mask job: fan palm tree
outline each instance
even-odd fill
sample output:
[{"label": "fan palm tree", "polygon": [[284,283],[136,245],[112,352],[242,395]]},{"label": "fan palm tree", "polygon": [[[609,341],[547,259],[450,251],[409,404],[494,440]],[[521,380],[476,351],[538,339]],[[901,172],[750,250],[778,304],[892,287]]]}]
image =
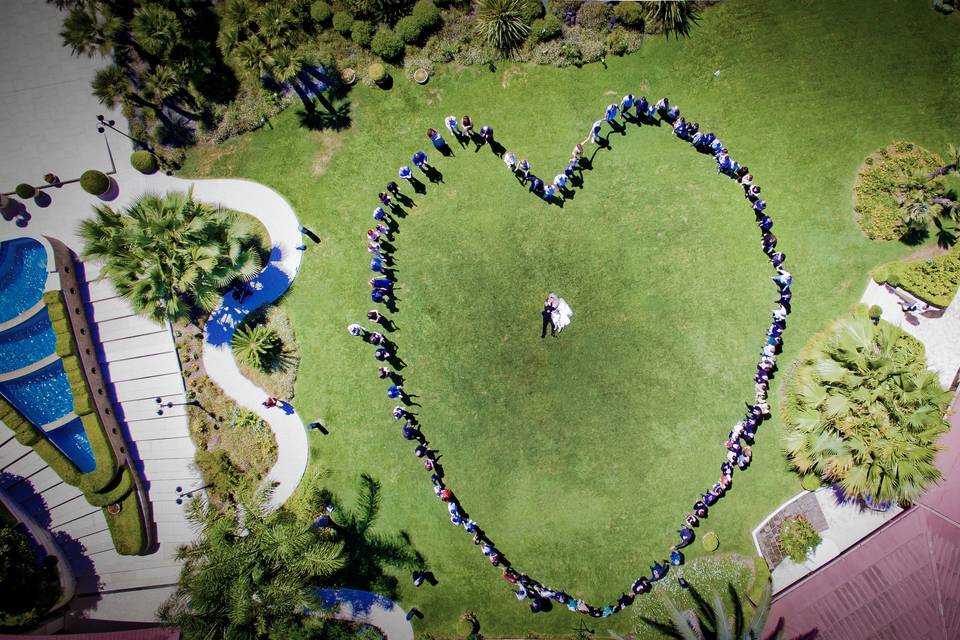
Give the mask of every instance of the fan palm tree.
[{"label": "fan palm tree", "polygon": [[648,21],[658,24],[666,31],[679,35],[689,35],[690,25],[698,20],[697,5],[687,0],[654,0],[644,3]]},{"label": "fan palm tree", "polygon": [[267,637],[279,629],[300,625],[310,609],[319,608],[312,593],[344,566],[343,545],[334,540],[335,533],[331,529],[318,528],[282,507],[276,512],[268,513],[266,505],[267,492],[259,492],[250,499],[221,510],[200,498],[192,499],[187,512],[189,521],[200,533],[199,539],[178,549],[176,558],[184,564],[177,589],[158,611],[158,618],[166,624],[179,627],[187,638],[259,639]]},{"label": "fan palm tree", "polygon": [[291,86],[303,103],[306,111],[311,114],[315,109],[315,105],[301,82],[300,77],[308,63],[304,56],[289,49],[282,49],[277,51],[273,57],[273,64],[269,72],[278,84]]},{"label": "fan palm tree", "polygon": [[104,5],[100,6],[93,0],[88,0],[84,2],[79,2],[71,8],[64,20],[63,29],[60,33],[64,46],[69,47],[74,55],[84,55],[91,57],[97,53],[107,56],[114,47],[116,37],[123,29],[123,20],[112,13],[109,6]]},{"label": "fan palm tree", "polygon": [[933,463],[939,436],[948,429],[944,416],[951,395],[942,389],[935,374],[926,369],[923,346],[894,325],[882,321],[875,326],[867,317],[857,316],[835,322],[826,333],[815,337],[805,348],[790,381],[784,415],[788,425],[784,446],[790,463],[799,474],[815,473],[825,482],[836,483],[848,496],[875,503],[910,503],[941,475]]},{"label": "fan palm tree", "polygon": [[276,332],[264,324],[243,324],[235,333],[232,340],[232,347],[235,355],[238,360],[250,366],[260,370],[267,370],[278,354],[281,343],[280,339]]},{"label": "fan palm tree", "polygon": [[158,59],[168,59],[173,49],[184,40],[183,26],[178,15],[174,12],[156,3],[147,3],[136,8],[131,23],[131,29],[134,40],[145,53]]},{"label": "fan palm tree", "polygon": [[523,43],[530,31],[530,27],[524,20],[525,11],[522,0],[481,0],[478,6],[476,14],[476,30],[479,35],[498,50],[505,52],[510,52]]},{"label": "fan palm tree", "polygon": [[[676,632],[676,636],[684,640],[759,640],[769,615],[772,587],[768,584],[749,621],[744,619],[743,612],[738,606],[732,620],[719,593],[714,595],[710,603],[706,602],[695,590],[691,589],[691,593],[696,604],[695,616],[690,620],[680,612],[669,598],[664,597],[664,602],[670,614]],[[778,639],[782,637],[782,630],[778,630],[769,639]],[[731,586],[730,593],[736,599],[736,594]]]},{"label": "fan palm tree", "polygon": [[238,279],[247,281],[259,272],[261,264],[250,226],[228,213],[194,200],[191,193],[172,192],[163,196],[148,194],[140,198],[124,212],[118,212],[105,205],[95,207],[96,217],[81,222],[80,233],[85,242],[84,259],[104,260],[103,276],[111,281],[120,295],[128,299],[137,313],[157,320],[189,318],[194,308],[210,312],[219,303],[222,290]]},{"label": "fan palm tree", "polygon": [[91,82],[94,96],[98,98],[101,104],[114,108],[120,103],[127,99],[127,95],[131,90],[130,80],[126,72],[116,64],[111,65],[97,70]]}]

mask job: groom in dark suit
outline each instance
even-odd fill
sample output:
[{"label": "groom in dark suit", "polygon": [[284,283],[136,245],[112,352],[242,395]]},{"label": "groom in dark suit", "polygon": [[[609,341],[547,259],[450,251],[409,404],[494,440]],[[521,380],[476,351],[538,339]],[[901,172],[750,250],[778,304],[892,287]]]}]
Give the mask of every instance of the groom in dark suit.
[{"label": "groom in dark suit", "polygon": [[548,298],[544,303],[544,307],[542,313],[542,329],[541,338],[545,338],[548,324],[550,328],[551,336],[556,336],[556,329],[552,319],[552,313],[558,308],[551,298]]}]

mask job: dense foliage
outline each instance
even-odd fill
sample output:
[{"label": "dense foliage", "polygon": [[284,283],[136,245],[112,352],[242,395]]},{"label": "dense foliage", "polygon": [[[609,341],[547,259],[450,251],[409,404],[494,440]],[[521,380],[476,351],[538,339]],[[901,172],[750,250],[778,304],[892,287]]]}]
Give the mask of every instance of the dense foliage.
[{"label": "dense foliage", "polygon": [[940,387],[936,374],[926,369],[923,345],[887,321],[874,324],[862,308],[850,318],[839,319],[805,346],[788,384],[783,416],[788,428],[784,440],[789,463],[799,474],[817,473],[825,482],[837,484],[847,496],[876,503],[910,503],[941,476],[933,462],[939,448],[935,441],[948,429],[944,416],[951,395]]},{"label": "dense foliage", "polygon": [[232,348],[236,358],[249,366],[262,370],[267,370],[271,367],[282,347],[278,334],[264,324],[254,324],[246,323],[237,329],[232,340]]},{"label": "dense foliage", "polygon": [[222,290],[237,280],[248,280],[259,272],[261,263],[250,225],[238,220],[232,214],[194,200],[191,193],[171,192],[163,196],[151,194],[143,195],[125,211],[118,212],[105,205],[97,206],[95,218],[82,220],[80,234],[85,243],[83,258],[101,260],[105,263],[103,272],[124,298],[128,299],[136,312],[159,321],[189,317],[194,309],[210,311],[219,303]]},{"label": "dense foliage", "polygon": [[930,304],[945,308],[952,302],[960,286],[960,246],[955,246],[945,254],[933,258],[908,262],[892,262],[876,268],[872,273],[873,279],[880,283],[886,282],[894,286],[898,286]]},{"label": "dense foliage", "polygon": [[[668,608],[673,624],[671,636],[685,640],[702,640],[706,638],[717,640],[759,640],[764,637],[762,632],[769,615],[772,591],[768,583],[752,612],[744,612],[737,602],[735,615],[730,615],[721,593],[714,593],[707,602],[704,594],[696,594],[694,601],[696,606],[691,617],[683,613],[667,599]],[[767,637],[771,640],[778,640],[784,633],[780,629]]]},{"label": "dense foliage", "polygon": [[802,515],[795,518],[790,518],[783,521],[779,530],[779,545],[782,551],[795,563],[801,563],[805,561],[810,551],[814,550],[821,543],[821,537],[809,521]]},{"label": "dense foliage", "polygon": [[27,536],[18,529],[5,523],[0,523],[0,628],[16,628],[27,629],[39,621],[56,602],[62,594],[55,559],[49,556],[38,562],[36,551]]}]

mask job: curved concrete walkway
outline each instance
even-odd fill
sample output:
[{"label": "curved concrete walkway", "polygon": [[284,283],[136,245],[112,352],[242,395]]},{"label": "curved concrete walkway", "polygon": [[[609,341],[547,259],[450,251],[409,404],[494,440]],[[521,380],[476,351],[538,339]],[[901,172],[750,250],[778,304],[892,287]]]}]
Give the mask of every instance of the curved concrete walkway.
[{"label": "curved concrete walkway", "polygon": [[323,612],[316,612],[331,618],[367,624],[377,627],[382,631],[387,640],[413,640],[414,636],[413,628],[402,608],[387,597],[368,592],[350,589],[322,589],[315,592],[322,602]]},{"label": "curved concrete walkway", "polygon": [[269,263],[250,283],[251,293],[240,302],[231,293],[224,297],[220,307],[212,313],[205,330],[203,361],[208,376],[236,403],[260,416],[273,430],[277,444],[277,461],[266,477],[265,484],[276,484],[269,504],[274,508],[283,504],[297,488],[306,470],[309,448],[305,425],[291,405],[285,402],[275,408],[267,408],[262,405],[269,394],[242,375],[229,345],[236,328],[248,314],[280,297],[288,289],[299,269],[303,253],[296,248],[302,241],[297,218],[290,204],[274,190],[255,182],[231,179],[203,180],[183,180],[159,175],[147,184],[155,188],[181,190],[192,188],[195,199],[252,215],[266,227],[271,239],[272,250]]}]

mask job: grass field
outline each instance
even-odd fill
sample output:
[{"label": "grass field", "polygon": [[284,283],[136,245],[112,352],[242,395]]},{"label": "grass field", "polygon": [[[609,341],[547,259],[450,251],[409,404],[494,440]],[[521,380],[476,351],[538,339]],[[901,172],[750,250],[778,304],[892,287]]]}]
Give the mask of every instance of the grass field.
[{"label": "grass field", "polygon": [[[715,174],[714,163],[661,129],[632,127],[596,157],[583,190],[561,210],[529,197],[488,149],[435,160],[446,181],[417,200],[396,237],[399,311],[395,318],[407,389],[415,395],[424,430],[441,453],[448,481],[472,515],[519,568],[551,585],[593,600],[612,600],[667,547],[687,507],[718,473],[725,435],[752,393],[752,372],[774,294],[751,215],[738,187]],[[441,582],[415,590],[403,575],[400,602],[426,612],[417,632],[453,636],[462,610],[476,611],[485,635],[570,634],[578,619],[565,611],[532,617],[464,534],[450,525],[408,443],[398,436],[370,348],[349,337],[344,328],[370,308],[363,234],[380,190],[446,115],[468,113],[545,178],[556,174],[605,105],[626,93],[667,96],[691,118],[716,133],[761,185],[797,283],[782,369],[808,337],[859,298],[872,266],[910,253],[902,244],[867,242],[851,219],[852,185],[858,166],[871,151],[896,139],[910,139],[938,151],[959,137],[960,52],[955,45],[960,21],[938,15],[923,2],[823,3],[730,1],[709,9],[689,40],[653,39],[636,55],[581,69],[563,70],[505,63],[495,70],[444,70],[421,88],[399,77],[391,92],[358,87],[349,94],[353,125],[343,133],[305,131],[291,109],[263,130],[190,158],[188,174],[248,176],[282,192],[323,242],[308,249],[301,272],[284,303],[298,333],[303,357],[295,404],[306,419],[322,418],[331,435],[311,433],[312,465],[330,470],[330,487],[349,500],[363,471],[383,482],[382,531],[406,530]],[[799,487],[780,454],[781,425],[776,415],[761,430],[753,465],[701,529],[719,532],[722,552],[753,553],[749,530]],[[539,306],[548,290],[562,294],[577,312],[572,325],[559,339],[540,340]],[[641,624],[630,611],[590,628],[633,632]]]}]

